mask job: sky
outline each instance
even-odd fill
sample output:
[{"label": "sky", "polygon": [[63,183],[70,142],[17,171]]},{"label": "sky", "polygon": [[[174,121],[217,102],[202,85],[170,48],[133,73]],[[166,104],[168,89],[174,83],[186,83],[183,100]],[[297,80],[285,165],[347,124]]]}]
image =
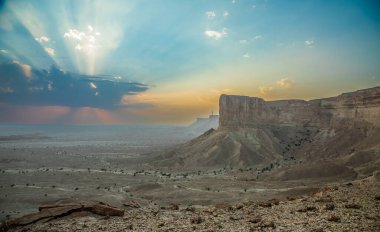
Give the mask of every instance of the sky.
[{"label": "sky", "polygon": [[218,99],[221,94],[232,94],[262,97],[266,100],[289,99],[310,99],[334,96],[342,93],[380,85],[380,2],[363,0],[314,0],[133,0],[13,0],[0,2],[0,123],[7,123],[142,124],[187,124],[199,117],[218,112]]}]

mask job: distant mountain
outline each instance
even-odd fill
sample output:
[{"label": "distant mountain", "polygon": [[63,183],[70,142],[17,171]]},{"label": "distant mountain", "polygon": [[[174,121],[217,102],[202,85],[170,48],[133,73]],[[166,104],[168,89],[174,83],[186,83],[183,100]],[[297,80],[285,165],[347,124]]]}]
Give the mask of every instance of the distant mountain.
[{"label": "distant mountain", "polygon": [[[380,87],[342,94],[336,97],[308,101],[296,100],[266,101],[260,98],[242,96],[222,95],[219,102],[220,108],[219,126],[217,130],[211,129],[193,140],[157,154],[154,162],[159,165],[176,167],[255,167],[261,170],[275,170],[266,178],[273,179],[291,179],[300,175],[306,178],[344,176],[352,178],[358,175],[367,175],[380,168]],[[194,123],[194,129],[198,125],[203,123]]]},{"label": "distant mountain", "polygon": [[219,121],[219,115],[209,115],[209,117],[205,118],[197,118],[195,122],[185,128],[187,132],[193,134],[197,136],[202,134],[212,128],[215,129],[219,128],[218,127]]}]

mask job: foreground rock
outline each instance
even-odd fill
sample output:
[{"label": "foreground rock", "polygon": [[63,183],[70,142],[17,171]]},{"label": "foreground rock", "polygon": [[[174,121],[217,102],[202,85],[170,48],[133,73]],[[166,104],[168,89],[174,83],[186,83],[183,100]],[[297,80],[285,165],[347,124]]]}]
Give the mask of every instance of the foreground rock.
[{"label": "foreground rock", "polygon": [[[270,200],[267,205],[262,202],[243,202],[230,207],[195,207],[186,205],[180,206],[178,211],[168,207],[151,206],[139,208],[129,208],[122,217],[109,217],[100,215],[122,215],[123,211],[103,204],[95,204],[95,206],[105,209],[102,213],[69,217],[51,216],[49,221],[40,220],[32,224],[21,226],[21,222],[30,216],[19,219],[19,226],[10,231],[129,231],[380,231],[380,202],[374,198],[380,193],[380,183],[375,181],[371,177],[346,184],[336,185],[331,184],[320,189],[317,193],[283,201],[279,200]],[[53,209],[56,215],[66,215],[62,212],[79,207],[75,205],[62,205],[58,207],[42,207],[40,212]],[[360,205],[360,207],[345,207],[348,205]],[[88,208],[85,204],[80,209]],[[65,210],[58,209],[61,207],[65,208]]]},{"label": "foreground rock", "polygon": [[124,210],[109,205],[102,202],[88,202],[82,201],[84,202],[61,203],[49,205],[44,205],[39,207],[39,212],[23,216],[23,217],[10,221],[3,226],[10,228],[21,226],[25,226],[38,223],[42,223],[54,220],[71,215],[72,214],[80,212],[87,212],[98,215],[105,216],[124,216]]}]

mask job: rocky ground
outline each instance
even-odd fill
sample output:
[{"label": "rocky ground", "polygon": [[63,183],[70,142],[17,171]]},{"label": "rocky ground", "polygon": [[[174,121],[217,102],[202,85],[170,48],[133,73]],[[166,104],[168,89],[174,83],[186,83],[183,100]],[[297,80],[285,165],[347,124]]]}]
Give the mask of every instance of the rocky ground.
[{"label": "rocky ground", "polygon": [[380,231],[380,183],[377,176],[341,184],[333,184],[327,185],[314,194],[292,197],[282,201],[275,199],[262,202],[242,202],[234,205],[220,204],[208,207],[195,207],[188,205],[173,205],[169,207],[162,207],[155,205],[140,208],[135,205],[126,209],[123,216],[117,217],[101,216],[89,213],[83,213],[73,214],[46,222],[42,222],[22,227],[13,228],[9,231],[144,231],[266,231]]}]

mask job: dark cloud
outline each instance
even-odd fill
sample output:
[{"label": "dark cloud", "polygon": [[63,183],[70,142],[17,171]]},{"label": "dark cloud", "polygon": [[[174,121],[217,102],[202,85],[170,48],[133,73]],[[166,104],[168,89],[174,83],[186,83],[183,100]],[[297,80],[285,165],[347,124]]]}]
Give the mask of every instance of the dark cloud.
[{"label": "dark cloud", "polygon": [[54,66],[49,70],[36,70],[32,69],[27,65],[21,64],[17,62],[7,62],[0,65],[0,102],[3,103],[23,105],[55,105],[75,107],[82,107],[113,108],[119,106],[122,95],[133,95],[137,93],[146,91],[150,86],[137,82],[119,82],[105,79],[101,77],[81,75],[63,72]]}]

